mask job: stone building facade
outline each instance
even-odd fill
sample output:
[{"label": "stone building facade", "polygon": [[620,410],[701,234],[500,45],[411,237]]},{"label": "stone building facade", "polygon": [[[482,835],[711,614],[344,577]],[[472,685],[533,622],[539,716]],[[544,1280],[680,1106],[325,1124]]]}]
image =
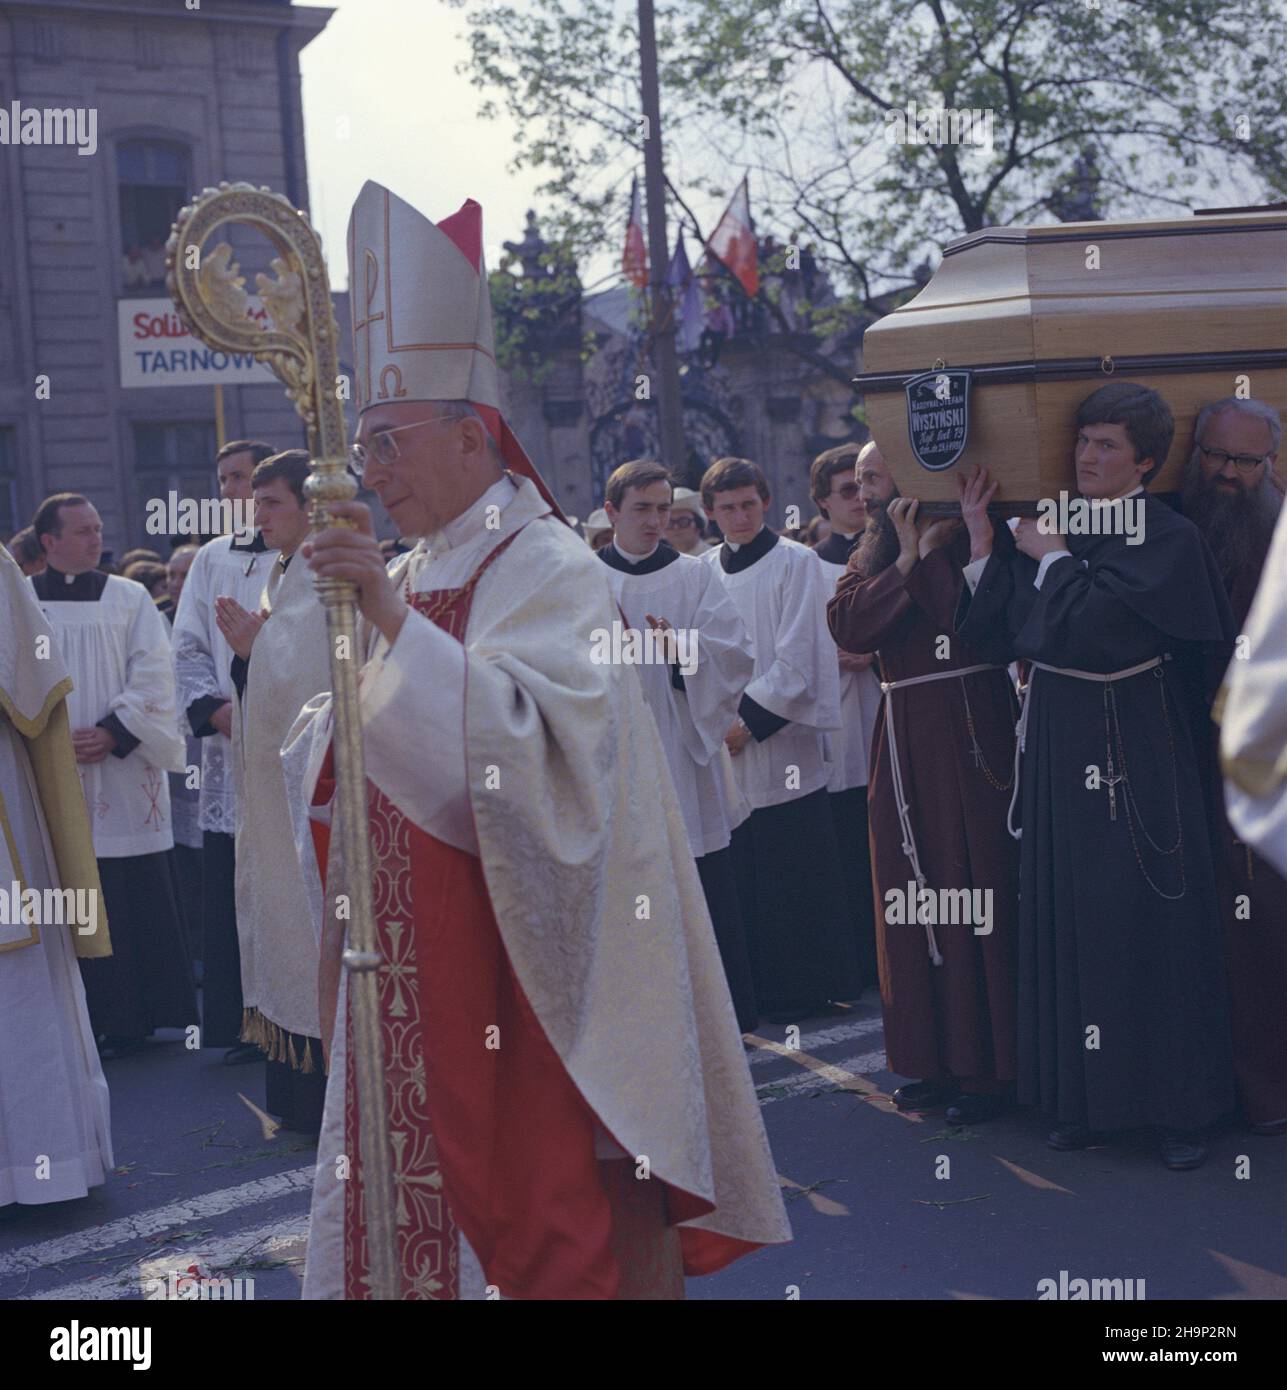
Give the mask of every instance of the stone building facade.
[{"label": "stone building facade", "polygon": [[[708,344],[679,353],[687,461],[679,471],[682,484],[695,487],[707,465],[727,454],[749,457],[765,470],[772,494],[768,521],[775,527],[806,523],[816,512],[809,495],[810,462],[826,448],[867,435],[850,411],[855,399],[849,380],[861,369],[861,324],[823,341],[742,301],[713,352]],[[632,292],[622,286],[581,299],[578,313],[565,315],[534,343],[540,360],[536,370],[510,369],[501,380],[507,419],[567,512],[582,519],[603,504],[605,479],[618,464],[639,457],[660,458],[660,428],[655,399],[640,399],[640,378],[651,373]],[[506,243],[512,251],[526,250],[524,275],[538,274],[534,224],[529,220],[528,243]]]},{"label": "stone building facade", "polygon": [[[208,0],[191,9],[181,0],[0,0],[0,106],[91,113],[96,147],[49,143],[0,143],[0,538],[26,524],[42,497],[62,489],[84,492],[102,512],[109,549],[155,542],[144,533],[145,500],[175,491],[181,496],[208,497],[215,440],[215,391],[210,385],[122,386],[122,324],[142,317],[145,350],[169,348],[165,323],[146,309],[165,294],[162,250],[174,214],[195,190],[227,180],[267,185],[308,209],[299,70],[299,52],[329,22],[330,9],[296,7],[286,0]],[[279,385],[224,386],[225,437],[261,437],[284,448],[303,444],[302,428]],[[175,358],[141,360],[163,382]],[[251,255],[242,264],[249,272],[266,268]]]}]

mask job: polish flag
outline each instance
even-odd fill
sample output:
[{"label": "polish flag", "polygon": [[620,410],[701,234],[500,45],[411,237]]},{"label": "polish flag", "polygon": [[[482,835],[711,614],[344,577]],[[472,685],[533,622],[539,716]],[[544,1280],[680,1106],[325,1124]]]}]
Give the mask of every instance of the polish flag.
[{"label": "polish flag", "polygon": [[629,215],[622,261],[622,270],[626,279],[637,288],[642,289],[648,285],[649,271],[645,237],[642,218],[637,178],[632,180],[632,185]]},{"label": "polish flag", "polygon": [[752,298],[757,294],[759,282],[757,245],[750,216],[748,182],[745,176],[707,243],[708,250],[730,270],[742,286],[747,296]]}]

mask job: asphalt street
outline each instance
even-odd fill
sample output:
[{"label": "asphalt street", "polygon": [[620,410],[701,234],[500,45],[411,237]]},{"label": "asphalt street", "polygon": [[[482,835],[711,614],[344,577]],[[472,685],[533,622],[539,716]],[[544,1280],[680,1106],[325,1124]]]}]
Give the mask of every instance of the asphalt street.
[{"label": "asphalt street", "polygon": [[[1287,1138],[1256,1137],[1232,1124],[1216,1136],[1207,1166],[1184,1174],[1162,1169],[1149,1136],[1135,1135],[1083,1153],[1053,1153],[1038,1118],[1019,1112],[980,1127],[951,1132],[940,1113],[899,1114],[887,1098],[900,1080],[885,1070],[878,999],[871,990],[846,1014],[799,1024],[799,1035],[768,1027],[749,1039],[747,1053],[795,1235],[792,1245],[757,1252],[717,1275],[687,1281],[693,1299],[1036,1299],[1044,1279],[1132,1279],[1145,1299],[1287,1299]],[[106,1184],[82,1200],[49,1207],[0,1209],[0,1299],[141,1299],[194,1266],[258,1301],[299,1297],[315,1144],[263,1116],[263,1066],[225,1067],[221,1050],[187,1052],[179,1034],[162,1034],[144,1052],[107,1063],[117,1167]]]}]

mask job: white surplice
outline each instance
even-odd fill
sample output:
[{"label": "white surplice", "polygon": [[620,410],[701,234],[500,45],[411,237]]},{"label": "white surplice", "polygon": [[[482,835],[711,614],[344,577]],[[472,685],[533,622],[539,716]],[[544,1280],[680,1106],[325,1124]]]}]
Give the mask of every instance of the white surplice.
[{"label": "white surplice", "polygon": [[1228,817],[1237,834],[1283,874],[1287,875],[1287,511],[1285,507],[1277,524],[1269,554],[1246,622],[1244,655],[1236,654],[1226,674],[1220,739]]},{"label": "white surplice", "polygon": [[[869,759],[873,733],[880,706],[881,694],[879,678],[873,665],[861,671],[839,670],[841,730],[833,750],[833,767],[828,783],[828,792],[840,792],[867,785],[869,778]],[[836,583],[846,572],[846,566],[819,558],[826,577],[826,599],[834,596]]]},{"label": "white surplice", "polygon": [[[173,643],[181,714],[202,697],[232,698],[231,664],[234,654],[217,626],[214,608],[215,597],[231,597],[250,612],[258,612],[261,594],[279,553],[276,549],[257,552],[233,549],[234,537],[219,537],[202,546],[194,556],[174,620]],[[230,739],[218,731],[201,738],[201,784],[198,819],[199,829],[233,835],[237,826]]]},{"label": "white surplice", "polygon": [[89,812],[97,858],[121,858],[162,852],[173,848],[167,771],[183,772],[186,763],[184,742],[179,730],[174,668],[167,625],[144,586],[119,576],[109,576],[98,601],[37,601],[56,634],[58,648],[75,684],[67,702],[72,731],[93,726],[112,713],[140,743],[123,759],[110,754],[99,762],[81,764],[79,770]]},{"label": "white surplice", "polygon": [[753,809],[782,804],[827,787],[834,760],[832,739],[841,726],[839,671],[835,644],[827,627],[825,611],[830,579],[813,550],[781,536],[771,549],[750,567],[731,574],[722,569],[720,546],[700,558],[722,581],[750,634],[755,672],[744,693],[761,707],[790,722],[762,743],[752,738],[733,762],[741,786]]},{"label": "white surplice", "polygon": [[[627,573],[604,565],[613,594],[630,627],[646,634],[649,614],[695,636],[695,671],[683,675],[683,690],[675,689],[668,664],[647,663],[637,666],[647,702],[661,735],[695,859],[727,848],[733,831],[750,813],[750,806],[739,788],[724,738],[736,718],[738,702],[752,675],[754,663],[745,626],[717,576],[696,557],[680,554],[664,568],[641,574]],[[629,562],[633,557],[617,550]]]}]

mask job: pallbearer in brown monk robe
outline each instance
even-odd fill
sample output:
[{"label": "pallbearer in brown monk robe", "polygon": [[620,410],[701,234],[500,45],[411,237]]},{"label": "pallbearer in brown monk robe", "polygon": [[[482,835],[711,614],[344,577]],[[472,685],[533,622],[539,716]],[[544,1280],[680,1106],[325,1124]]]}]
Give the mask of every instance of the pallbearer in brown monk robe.
[{"label": "pallbearer in brown monk robe", "polygon": [[[1256,1133],[1287,1134],[1287,885],[1275,869],[1238,838],[1224,813],[1223,784],[1215,765],[1218,730],[1211,725],[1212,784],[1216,800],[1211,820],[1218,843],[1217,867],[1225,872],[1218,886],[1224,918],[1235,1070],[1244,1117]],[[1216,559],[1239,633],[1246,632],[1247,615],[1259,584],[1283,501],[1272,478],[1281,437],[1279,412],[1265,402],[1231,397],[1207,405],[1199,414],[1194,429],[1194,447],[1182,481],[1182,509],[1203,534]]]},{"label": "pallbearer in brown monk robe", "polygon": [[1013,775],[1015,700],[1007,670],[983,662],[954,636],[953,624],[969,542],[954,521],[939,521],[917,533],[915,500],[901,497],[874,442],[859,457],[857,476],[870,521],[828,608],[829,627],[842,651],[878,653],[884,700],[873,743],[869,807],[880,983],[889,1069],[920,1080],[894,1092],[900,1109],[949,1104],[948,1119],[959,1124],[990,1118],[1005,1108],[1016,1073],[1015,1044],[1017,849],[1005,826]]}]

